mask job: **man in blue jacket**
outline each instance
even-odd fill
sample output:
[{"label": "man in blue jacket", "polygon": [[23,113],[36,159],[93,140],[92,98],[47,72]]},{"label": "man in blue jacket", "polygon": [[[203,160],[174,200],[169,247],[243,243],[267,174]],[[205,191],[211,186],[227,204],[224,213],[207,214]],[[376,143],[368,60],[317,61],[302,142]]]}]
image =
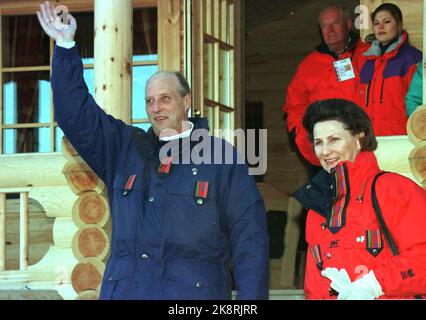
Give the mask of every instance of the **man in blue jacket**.
[{"label": "man in blue jacket", "polygon": [[[205,119],[187,119],[191,99],[189,87],[185,79],[179,74],[167,72],[156,73],[148,82],[146,89],[146,108],[152,127],[148,132],[125,124],[102,111],[89,93],[83,78],[83,66],[74,39],[77,24],[75,19],[69,14],[70,25],[64,29],[49,2],[44,2],[37,14],[41,25],[47,34],[56,41],[53,58],[51,82],[55,109],[55,116],[58,124],[81,156],[107,185],[112,217],[111,254],[105,271],[100,295],[100,299],[230,299],[232,286],[231,271],[234,277],[238,299],[268,299],[269,270],[268,237],[264,204],[253,178],[249,175],[247,166],[236,161],[224,164],[221,156],[221,164],[194,163],[193,159],[182,165],[186,149],[192,152],[202,149],[205,154],[218,155],[217,148],[225,149],[230,144],[209,136],[201,143],[192,139],[197,130],[208,129]],[[172,158],[162,157],[160,162],[161,151],[172,142],[181,147],[178,153],[173,153]],[[201,148],[208,141],[211,149]],[[236,160],[236,150],[231,149]]]}]

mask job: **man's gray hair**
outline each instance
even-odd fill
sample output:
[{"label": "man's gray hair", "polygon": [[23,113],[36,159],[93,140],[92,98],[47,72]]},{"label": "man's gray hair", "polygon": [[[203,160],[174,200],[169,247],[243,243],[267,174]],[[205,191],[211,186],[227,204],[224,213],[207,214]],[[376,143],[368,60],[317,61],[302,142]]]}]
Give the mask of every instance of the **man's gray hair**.
[{"label": "man's gray hair", "polygon": [[319,12],[318,18],[319,17],[320,17],[323,12],[330,9],[337,9],[341,11],[342,15],[345,19],[353,19],[353,15],[351,11],[345,6],[343,4],[337,3],[333,3],[335,4],[330,4],[323,6]]},{"label": "man's gray hair", "polygon": [[157,78],[166,77],[171,77],[175,78],[178,82],[179,86],[178,90],[182,96],[183,97],[187,96],[186,95],[191,93],[191,90],[189,84],[181,72],[177,71],[158,71],[150,77],[147,81],[147,85],[152,80]]}]

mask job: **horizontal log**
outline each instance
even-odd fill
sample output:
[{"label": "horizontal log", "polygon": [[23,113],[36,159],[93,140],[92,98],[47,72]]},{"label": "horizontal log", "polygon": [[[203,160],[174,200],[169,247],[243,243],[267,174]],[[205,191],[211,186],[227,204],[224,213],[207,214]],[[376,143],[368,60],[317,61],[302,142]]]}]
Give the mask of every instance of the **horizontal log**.
[{"label": "horizontal log", "polygon": [[390,171],[402,174],[410,172],[410,165],[408,159],[410,153],[414,146],[409,140],[407,136],[386,136],[384,137],[377,137],[378,147],[376,151],[374,152],[377,158],[379,166],[382,170]]},{"label": "horizontal log", "polygon": [[0,188],[22,187],[33,186],[53,186],[66,185],[67,181],[62,173],[62,170],[67,161],[62,154],[54,153],[49,153],[47,154],[41,153],[35,154],[24,154],[0,155]]},{"label": "horizontal log", "polygon": [[30,189],[29,197],[38,201],[43,208],[45,212],[48,217],[72,217],[72,209],[77,197],[67,185],[61,186],[52,186],[34,187]]},{"label": "horizontal log", "polygon": [[419,142],[424,141],[426,140],[426,106],[424,105],[425,106],[418,107],[415,112],[411,115],[407,123],[407,132],[410,139],[415,145]]},{"label": "horizontal log", "polygon": [[[39,5],[40,1],[32,0],[1,0],[0,5],[0,9],[2,10],[2,14],[7,15],[32,15],[35,11],[39,10]],[[70,12],[84,12],[93,11],[94,4],[94,0],[63,0],[59,1],[57,0],[51,2],[55,4],[53,5],[60,4],[64,5],[68,7]],[[134,7],[137,8],[152,7],[156,7],[157,3],[157,0],[133,0]]]},{"label": "horizontal log", "polygon": [[51,290],[34,290],[24,289],[22,290],[0,290],[0,300],[63,300],[61,296],[59,295],[57,291]]},{"label": "horizontal log", "polygon": [[414,176],[420,184],[424,183],[426,179],[426,145],[425,145],[418,147],[414,148],[410,154],[409,159],[410,166],[413,174]]},{"label": "horizontal log", "polygon": [[71,278],[71,274],[74,267],[78,262],[73,253],[71,248],[59,248],[55,246],[51,246],[46,254],[37,264],[28,267],[29,281],[34,282],[46,281],[55,286],[69,282]]},{"label": "horizontal log", "polygon": [[72,248],[72,242],[74,237],[78,231],[78,228],[71,217],[61,217],[60,218],[56,218],[53,227],[53,237],[54,245],[59,248]]},{"label": "horizontal log", "polygon": [[91,191],[95,191],[99,193],[103,192],[105,188],[105,184],[103,182],[84,161],[81,157],[77,156],[67,162],[63,169],[63,173],[69,186],[73,192],[77,195],[79,195],[84,192]]},{"label": "horizontal log", "polygon": [[95,290],[87,290],[79,293],[77,297],[74,299],[79,300],[98,300],[99,298],[99,291]]},{"label": "horizontal log", "polygon": [[88,224],[95,224],[101,227],[105,225],[109,218],[110,212],[107,198],[103,195],[98,194],[97,192],[90,191],[88,192],[81,193],[77,200],[73,205],[72,214],[75,222],[78,227],[82,227]]},{"label": "horizontal log", "polygon": [[89,225],[80,229],[76,234],[73,240],[72,247],[75,256],[80,262],[83,258],[90,257],[95,257],[101,260],[105,258],[109,251],[109,240],[108,236],[104,230],[99,227],[95,225]]},{"label": "horizontal log", "polygon": [[71,160],[74,158],[72,157],[78,156],[78,153],[69,141],[64,135],[61,140],[61,143],[62,153],[65,157],[66,159]]},{"label": "horizontal log", "polygon": [[103,274],[105,270],[105,264],[97,258],[85,258],[79,263],[73,269],[71,277],[72,285],[77,294],[83,291],[92,290],[99,290],[101,285]]}]

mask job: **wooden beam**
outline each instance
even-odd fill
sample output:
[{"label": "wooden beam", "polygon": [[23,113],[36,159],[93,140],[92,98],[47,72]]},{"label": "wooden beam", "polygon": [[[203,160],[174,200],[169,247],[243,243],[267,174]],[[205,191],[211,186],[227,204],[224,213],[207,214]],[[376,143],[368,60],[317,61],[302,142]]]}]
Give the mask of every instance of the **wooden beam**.
[{"label": "wooden beam", "polygon": [[231,52],[234,56],[233,63],[234,72],[230,72],[235,76],[229,80],[235,85],[231,85],[232,90],[230,93],[234,100],[233,106],[235,111],[234,120],[234,129],[245,128],[245,67],[244,58],[245,54],[244,33],[244,7],[241,3],[241,1],[235,1],[231,6],[230,19],[231,23],[230,28],[230,43],[235,49]]},{"label": "wooden beam", "polygon": [[28,267],[28,246],[29,224],[29,215],[28,196],[28,192],[24,192],[20,194],[20,253],[20,271],[26,271]]},{"label": "wooden beam", "polygon": [[159,70],[180,71],[181,69],[182,44],[183,38],[181,30],[181,23],[183,14],[181,0],[158,0],[158,43],[159,65]]},{"label": "wooden beam", "polygon": [[77,198],[68,185],[61,186],[52,186],[32,187],[29,192],[29,197],[36,200],[43,208],[47,217],[72,217],[72,209]]},{"label": "wooden beam", "polygon": [[4,193],[0,193],[0,272],[5,270],[6,264],[6,194]]},{"label": "wooden beam", "polygon": [[55,219],[53,227],[53,240],[55,247],[60,248],[71,248],[73,239],[77,232],[78,232],[78,228],[71,217],[59,217]]},{"label": "wooden beam", "polygon": [[36,153],[30,154],[0,155],[0,178],[0,188],[18,188],[32,186],[45,186],[66,185],[67,183],[65,176],[60,173],[66,163],[66,160],[61,153],[48,153],[44,154]]},{"label": "wooden beam", "polygon": [[133,11],[133,0],[95,0],[95,27],[94,70],[95,98],[97,102],[106,112],[123,121],[129,124],[131,123],[132,78],[132,59],[133,35],[132,31]]},{"label": "wooden beam", "polygon": [[74,193],[74,194],[79,195],[82,193],[89,191],[96,191],[100,193],[104,191],[105,187],[104,183],[80,156],[76,156],[71,160],[64,166],[63,173],[69,186]]},{"label": "wooden beam", "polygon": [[[26,15],[35,14],[36,11],[39,10],[39,4],[43,1],[39,0],[26,0],[20,1],[4,0],[0,0],[0,9],[3,15]],[[55,5],[59,5],[59,4],[67,6],[70,12],[78,12],[93,11],[94,5],[94,0],[55,0],[51,2]],[[134,0],[134,8],[142,8],[157,7],[157,0]]]},{"label": "wooden beam", "polygon": [[385,136],[377,137],[378,147],[374,152],[378,162],[379,166],[382,170],[395,172],[401,174],[410,173],[410,166],[408,158],[413,146],[408,137],[409,136]]},{"label": "wooden beam", "polygon": [[192,3],[193,16],[192,25],[193,32],[191,41],[193,50],[192,53],[192,97],[195,108],[192,110],[193,114],[200,114],[201,117],[206,117],[209,115],[205,114],[204,106],[204,85],[203,81],[204,77],[204,36],[206,20],[210,20],[204,15],[204,1],[196,1]]},{"label": "wooden beam", "polygon": [[90,290],[99,290],[101,285],[102,277],[105,270],[105,265],[102,261],[97,258],[83,258],[74,268],[72,272],[71,277],[72,285],[74,289],[78,294],[83,291]]}]

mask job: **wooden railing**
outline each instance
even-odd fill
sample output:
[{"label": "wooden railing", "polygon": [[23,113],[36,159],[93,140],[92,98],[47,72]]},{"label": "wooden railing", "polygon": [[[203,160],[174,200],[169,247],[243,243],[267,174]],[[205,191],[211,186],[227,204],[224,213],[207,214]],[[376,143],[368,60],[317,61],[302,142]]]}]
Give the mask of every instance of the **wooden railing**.
[{"label": "wooden railing", "polygon": [[20,203],[19,232],[20,236],[19,257],[19,271],[27,271],[28,267],[28,263],[29,255],[28,257],[29,221],[29,194],[30,188],[0,188],[0,271],[6,271],[6,235],[7,231],[6,216],[7,212],[6,197],[7,194],[20,194]]}]

